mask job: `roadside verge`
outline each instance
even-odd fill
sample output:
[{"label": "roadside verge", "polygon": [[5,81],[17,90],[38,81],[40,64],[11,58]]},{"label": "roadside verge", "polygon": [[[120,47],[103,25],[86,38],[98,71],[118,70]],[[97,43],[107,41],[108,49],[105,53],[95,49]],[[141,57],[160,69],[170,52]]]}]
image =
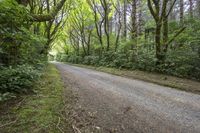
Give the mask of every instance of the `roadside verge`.
[{"label": "roadside verge", "polygon": [[63,93],[71,90],[64,87],[64,84],[62,80],[59,72],[53,64],[49,64],[45,70],[43,76],[37,81],[33,87],[36,93],[22,96],[16,99],[12,99],[6,102],[0,106],[0,132],[4,133],[13,132],[29,132],[33,133],[46,132],[60,133],[61,132],[72,132],[71,124],[71,120],[70,113],[72,107],[71,103],[72,97],[64,97]]}]

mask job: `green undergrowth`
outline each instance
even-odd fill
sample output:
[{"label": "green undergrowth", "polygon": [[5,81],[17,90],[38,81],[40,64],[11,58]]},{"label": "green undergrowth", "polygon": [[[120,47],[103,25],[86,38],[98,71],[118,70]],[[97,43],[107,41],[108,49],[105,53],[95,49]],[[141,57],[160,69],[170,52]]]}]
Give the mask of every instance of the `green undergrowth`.
[{"label": "green undergrowth", "polygon": [[49,64],[40,80],[37,81],[34,86],[35,94],[23,96],[18,101],[13,108],[9,109],[8,113],[1,114],[0,125],[0,132],[5,133],[9,133],[13,132],[22,133],[57,133],[62,132],[62,116],[64,104],[62,97],[63,91],[64,86],[59,73],[55,66],[51,64]]},{"label": "green undergrowth", "polygon": [[98,67],[88,65],[76,64],[66,63],[76,66],[83,67],[91,69],[108,73],[120,76],[122,76],[130,78],[137,79],[149,82],[154,83],[165,86],[170,87],[181,90],[194,93],[200,94],[200,90],[199,85],[200,87],[200,82],[192,80],[181,78],[176,77],[162,74],[150,72],[141,71],[137,70],[132,70],[120,69],[105,67],[102,66]]}]

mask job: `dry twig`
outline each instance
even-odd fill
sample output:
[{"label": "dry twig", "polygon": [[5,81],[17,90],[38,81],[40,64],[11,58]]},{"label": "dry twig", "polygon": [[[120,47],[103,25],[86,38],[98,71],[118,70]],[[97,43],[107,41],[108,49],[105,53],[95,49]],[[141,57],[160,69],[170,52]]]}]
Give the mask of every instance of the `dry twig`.
[{"label": "dry twig", "polygon": [[64,131],[59,127],[60,123],[60,117],[58,117],[58,122],[56,126],[60,131],[62,133],[64,133]]},{"label": "dry twig", "polygon": [[13,124],[17,122],[18,118],[16,119],[15,120],[5,124],[1,125],[0,124],[0,128],[2,128],[9,125]]},{"label": "dry twig", "polygon": [[72,127],[75,133],[81,133],[81,131],[74,125],[72,125]]}]

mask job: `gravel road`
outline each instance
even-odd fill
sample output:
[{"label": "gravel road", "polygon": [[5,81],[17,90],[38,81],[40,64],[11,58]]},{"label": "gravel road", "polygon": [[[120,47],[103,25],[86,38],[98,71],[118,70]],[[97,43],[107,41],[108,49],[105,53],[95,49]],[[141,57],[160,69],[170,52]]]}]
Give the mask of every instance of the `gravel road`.
[{"label": "gravel road", "polygon": [[[169,133],[200,133],[200,95],[186,92],[142,81],[126,78],[92,70],[88,69],[64,64],[55,62],[55,64],[60,71],[64,81],[72,87],[74,92],[77,93],[78,99],[77,107],[81,108],[81,112],[89,112],[89,116],[93,117],[92,122],[85,127],[78,126],[83,132],[114,133],[129,133],[142,132],[147,133],[151,132],[156,133],[156,132]],[[78,117],[82,117],[81,115]]]}]

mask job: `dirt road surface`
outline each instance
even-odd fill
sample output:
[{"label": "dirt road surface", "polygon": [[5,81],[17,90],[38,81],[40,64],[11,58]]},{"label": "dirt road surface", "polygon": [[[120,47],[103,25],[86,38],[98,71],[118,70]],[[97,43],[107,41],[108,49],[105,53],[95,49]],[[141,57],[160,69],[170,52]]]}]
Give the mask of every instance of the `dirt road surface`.
[{"label": "dirt road surface", "polygon": [[64,81],[68,85],[72,88],[73,92],[77,94],[78,100],[75,106],[77,111],[76,118],[77,119],[76,126],[81,132],[90,133],[133,133],[142,132],[147,133],[151,132],[154,133],[158,132],[165,133],[200,133],[200,95],[186,92],[138,80],[131,79],[113,75],[88,69],[55,62],[55,64],[60,71]]}]

